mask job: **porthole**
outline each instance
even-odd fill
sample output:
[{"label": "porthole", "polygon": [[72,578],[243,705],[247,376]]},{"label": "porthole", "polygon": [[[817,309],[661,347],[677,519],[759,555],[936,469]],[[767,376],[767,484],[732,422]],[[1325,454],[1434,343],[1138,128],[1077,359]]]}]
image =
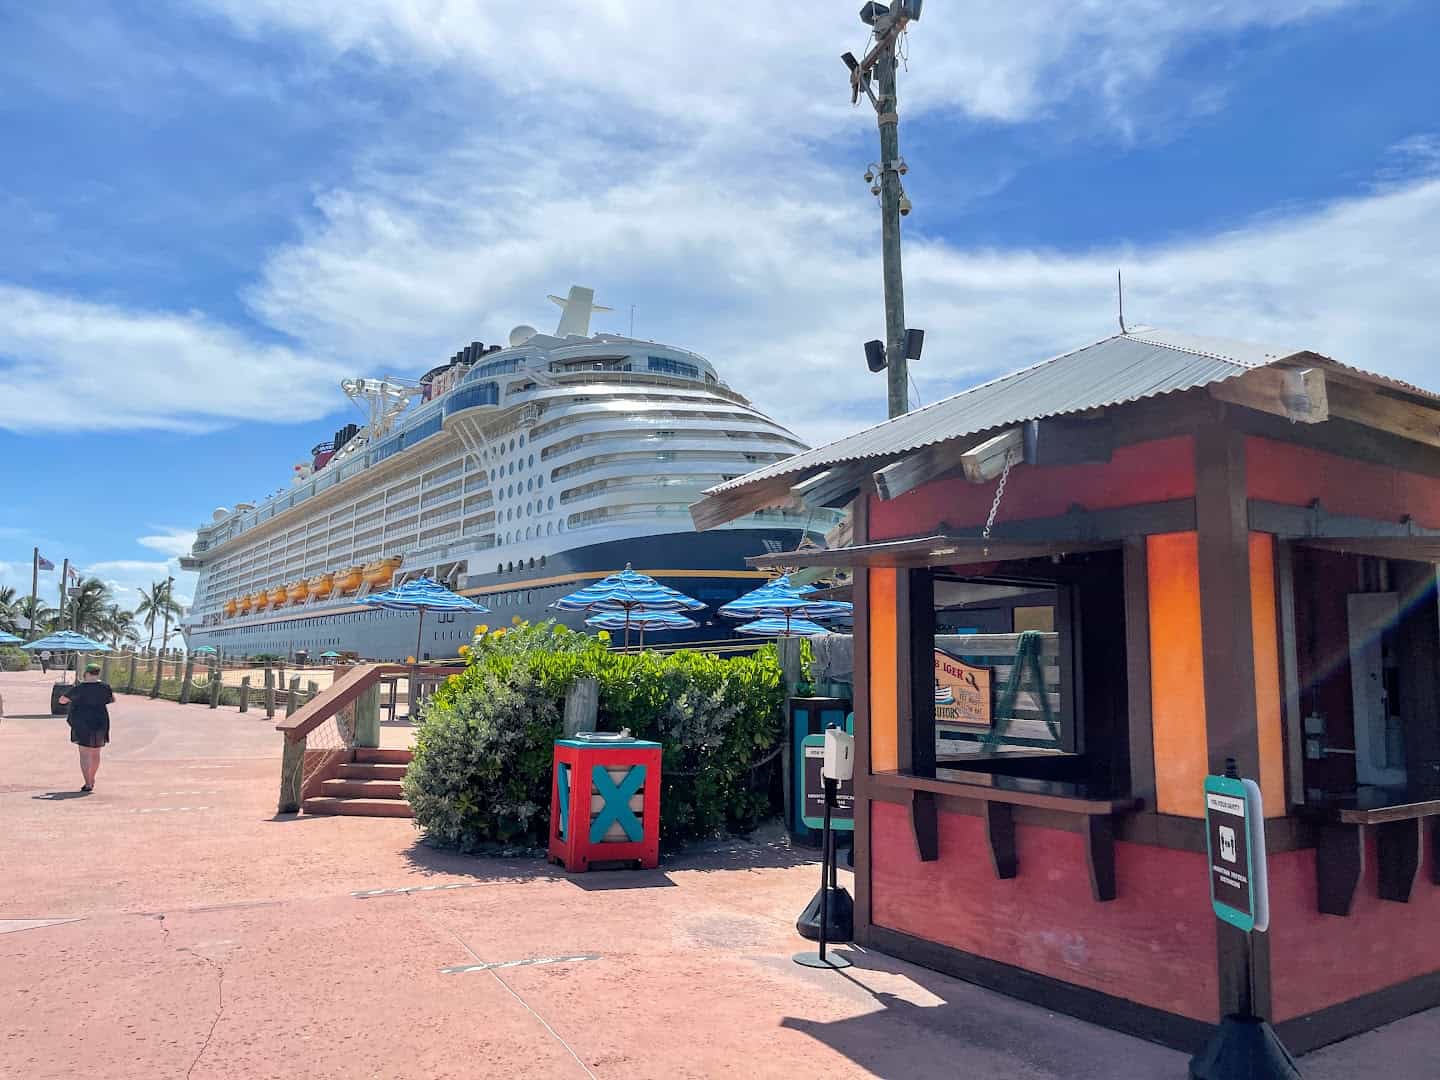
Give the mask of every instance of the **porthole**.
[{"label": "porthole", "polygon": [[550,496],[547,500],[547,509],[553,512],[555,502],[554,497]]},{"label": "porthole", "polygon": [[525,437],[523,434],[519,436],[519,445],[522,449],[525,444]]},{"label": "porthole", "polygon": [[554,527],[554,522],[548,522],[546,528],[547,535],[553,535]]},{"label": "porthole", "polygon": [[534,481],[533,477],[528,479],[526,483],[526,491],[533,491],[534,487]]},{"label": "porthole", "polygon": [[533,539],[533,530],[528,526],[525,533],[525,538],[527,541]]},{"label": "porthole", "polygon": [[533,453],[528,456],[528,467],[533,467],[535,463],[535,458]]},{"label": "porthole", "polygon": [[510,451],[514,452],[516,448],[516,443],[514,438],[510,439],[509,447]]}]

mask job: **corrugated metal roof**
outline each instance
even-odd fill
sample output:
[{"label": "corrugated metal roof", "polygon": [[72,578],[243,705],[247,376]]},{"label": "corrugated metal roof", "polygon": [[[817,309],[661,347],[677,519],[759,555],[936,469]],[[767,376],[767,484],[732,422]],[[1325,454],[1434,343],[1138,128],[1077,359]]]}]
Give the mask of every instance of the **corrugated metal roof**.
[{"label": "corrugated metal roof", "polygon": [[1207,386],[1259,368],[1297,357],[1334,366],[1371,381],[1439,401],[1440,394],[1332,361],[1308,351],[1138,327],[1127,334],[1118,334],[979,385],[948,398],[818,448],[812,449],[709,489],[705,495],[717,495],[766,480],[854,461],[908,453],[937,443],[1027,421],[1075,413]]}]

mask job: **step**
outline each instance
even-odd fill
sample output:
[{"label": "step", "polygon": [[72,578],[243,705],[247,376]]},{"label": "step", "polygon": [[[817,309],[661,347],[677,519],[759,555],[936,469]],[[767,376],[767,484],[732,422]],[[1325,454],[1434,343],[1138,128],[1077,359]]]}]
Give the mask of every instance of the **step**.
[{"label": "step", "polygon": [[339,778],[322,781],[320,791],[323,796],[393,799],[404,799],[401,781],[385,779],[353,779]]},{"label": "step", "polygon": [[379,764],[393,764],[408,765],[413,758],[413,751],[406,749],[392,749],[356,748],[353,759],[356,763]]},{"label": "step", "polygon": [[409,818],[414,816],[408,803],[401,800],[389,799],[338,797],[321,796],[304,800],[303,809],[305,814]]},{"label": "step", "polygon": [[408,766],[403,764],[377,764],[353,762],[343,764],[338,767],[337,776],[344,779],[367,780],[389,780],[398,781],[403,778]]}]

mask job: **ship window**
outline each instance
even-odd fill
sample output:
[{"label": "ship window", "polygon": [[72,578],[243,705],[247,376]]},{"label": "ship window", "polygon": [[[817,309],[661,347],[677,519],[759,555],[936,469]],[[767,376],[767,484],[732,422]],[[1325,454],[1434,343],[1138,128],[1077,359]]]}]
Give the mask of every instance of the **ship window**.
[{"label": "ship window", "polygon": [[547,509],[553,511],[555,502],[553,495],[548,498],[547,503]]},{"label": "ship window", "polygon": [[[511,563],[507,563],[507,572],[511,572],[514,568],[513,562],[509,562]],[[507,534],[507,542],[509,538]]]},{"label": "ship window", "polygon": [[532,491],[534,486],[534,479],[532,478],[528,480],[527,479],[526,488],[527,491]]},{"label": "ship window", "polygon": [[527,541],[533,538],[533,531],[531,527],[527,527],[525,534],[525,538]]},{"label": "ship window", "polygon": [[546,566],[546,556],[542,555],[539,561],[541,569]]},{"label": "ship window", "polygon": [[535,459],[533,453],[528,457],[528,467],[534,467]]},{"label": "ship window", "polygon": [[509,448],[512,453],[516,448],[516,443],[514,438],[510,439]]},{"label": "ship window", "polygon": [[537,478],[537,488],[543,488],[544,480],[544,476],[542,475]]},{"label": "ship window", "polygon": [[519,438],[519,445],[522,449],[525,444],[525,438],[523,434]]},{"label": "ship window", "polygon": [[526,516],[531,516],[533,513],[533,505],[527,502],[525,509]]},{"label": "ship window", "polygon": [[508,475],[513,475],[515,470],[515,465],[514,461],[511,461],[508,466]]},{"label": "ship window", "polygon": [[548,522],[546,527],[546,531],[547,535],[553,535],[554,527],[554,522]]}]

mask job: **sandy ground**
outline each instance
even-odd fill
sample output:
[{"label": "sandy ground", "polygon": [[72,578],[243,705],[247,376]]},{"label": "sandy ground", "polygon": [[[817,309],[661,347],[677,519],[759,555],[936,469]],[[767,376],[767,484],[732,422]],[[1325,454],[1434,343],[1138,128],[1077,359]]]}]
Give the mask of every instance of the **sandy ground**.
[{"label": "sandy ground", "polygon": [[[876,955],[854,952],[855,967],[844,973],[809,971],[790,962],[805,947],[791,923],[817,884],[813,855],[781,843],[721,843],[666,863],[659,871],[566,874],[532,862],[473,859],[431,851],[406,820],[275,816],[280,738],[261,716],[121,697],[95,793],[84,796],[64,720],[43,715],[49,680],[26,673],[0,675],[7,714],[0,726],[0,1076],[137,1078],[306,1077],[613,1077],[1182,1078],[1184,1056]],[[1307,1078],[1384,1074],[1390,1080],[1431,1077],[1440,1016],[1432,1012],[1312,1055],[1301,1062]]]}]

